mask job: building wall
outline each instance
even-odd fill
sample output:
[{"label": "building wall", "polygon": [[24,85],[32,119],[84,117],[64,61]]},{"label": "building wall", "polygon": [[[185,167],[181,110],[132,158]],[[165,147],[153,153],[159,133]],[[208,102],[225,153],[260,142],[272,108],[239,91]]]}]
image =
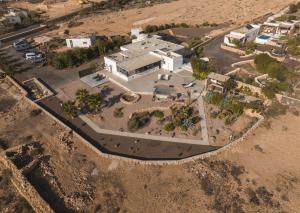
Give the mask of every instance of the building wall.
[{"label": "building wall", "polygon": [[11,24],[20,24],[21,23],[21,19],[20,16],[6,16],[5,18],[8,23]]},{"label": "building wall", "polygon": [[[92,46],[95,41],[95,39],[91,37],[92,38],[83,38],[75,39],[77,38],[66,39],[67,47],[69,48],[73,48],[77,47],[82,48],[87,48]],[[73,42],[73,46],[72,44]]]}]

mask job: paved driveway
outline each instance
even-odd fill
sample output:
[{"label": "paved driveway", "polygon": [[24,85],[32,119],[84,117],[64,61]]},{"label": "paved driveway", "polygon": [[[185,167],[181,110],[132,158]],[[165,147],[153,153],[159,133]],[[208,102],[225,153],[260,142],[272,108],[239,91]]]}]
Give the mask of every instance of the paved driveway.
[{"label": "paved driveway", "polygon": [[232,53],[228,51],[224,50],[220,47],[223,42],[223,35],[219,36],[212,40],[204,46],[204,56],[209,58],[212,60],[216,67],[219,73],[224,73],[228,72],[231,68],[230,69],[231,64],[235,63],[242,60],[240,57],[240,55]]}]

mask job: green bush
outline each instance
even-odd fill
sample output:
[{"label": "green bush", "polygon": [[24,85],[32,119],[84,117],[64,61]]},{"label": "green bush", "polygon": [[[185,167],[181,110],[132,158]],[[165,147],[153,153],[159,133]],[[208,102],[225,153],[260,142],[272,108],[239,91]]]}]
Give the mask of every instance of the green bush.
[{"label": "green bush", "polygon": [[295,13],[299,10],[298,9],[297,5],[293,4],[292,3],[289,7],[289,11],[288,11],[290,14]]},{"label": "green bush", "polygon": [[164,127],[164,130],[168,132],[174,131],[175,130],[175,126],[173,122],[171,122],[167,123]]},{"label": "green bush", "polygon": [[283,91],[288,91],[290,89],[288,84],[286,83],[274,82],[270,82],[265,85],[265,86],[262,90],[263,94],[268,98],[271,99],[275,98],[276,93]]},{"label": "green bush", "polygon": [[151,115],[157,118],[162,119],[164,116],[164,112],[163,112],[159,110],[156,110],[152,112]]},{"label": "green bush", "polygon": [[231,78],[229,79],[223,83],[224,88],[228,91],[229,91],[236,88],[238,86],[236,81],[233,79]]},{"label": "green bush", "polygon": [[276,79],[280,81],[285,81],[287,78],[291,73],[290,72],[285,66],[275,59],[271,57],[267,54],[261,54],[255,57],[255,62],[257,70],[262,73],[267,74],[271,77]]},{"label": "green bush", "polygon": [[143,127],[149,123],[151,118],[149,112],[142,112],[144,113],[139,113],[135,114],[128,120],[127,125],[129,131],[135,131]]},{"label": "green bush", "polygon": [[221,94],[213,92],[211,92],[207,94],[204,98],[204,99],[207,103],[212,104],[218,106],[220,106],[224,99],[224,96]]},{"label": "green bush", "polygon": [[194,77],[200,80],[204,80],[209,74],[209,73],[213,71],[213,69],[208,62],[202,60],[197,58],[193,58],[191,62],[192,66],[193,72]]},{"label": "green bush", "polygon": [[123,117],[124,116],[124,112],[121,110],[123,110],[122,106],[121,108],[116,108],[114,111],[114,117],[119,118]]}]

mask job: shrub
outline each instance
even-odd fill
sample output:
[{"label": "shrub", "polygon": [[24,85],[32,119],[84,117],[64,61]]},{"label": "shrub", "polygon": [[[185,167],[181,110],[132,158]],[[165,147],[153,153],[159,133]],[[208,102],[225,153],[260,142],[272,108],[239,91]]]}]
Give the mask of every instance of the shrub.
[{"label": "shrub", "polygon": [[119,108],[116,108],[114,111],[114,117],[119,118],[123,117],[124,116],[124,112],[122,111],[123,109],[123,107]]},{"label": "shrub", "polygon": [[295,13],[299,10],[298,9],[297,5],[293,4],[292,3],[289,7],[289,11],[288,11],[290,14]]},{"label": "shrub", "polygon": [[167,123],[164,127],[164,130],[168,132],[174,131],[175,130],[175,126],[173,122],[171,122]]},{"label": "shrub", "polygon": [[70,101],[66,101],[68,102],[64,102],[62,105],[62,108],[64,112],[65,112],[67,116],[69,116],[73,118],[77,116],[78,114],[78,109],[76,105],[75,106],[75,102]]},{"label": "shrub", "polygon": [[229,91],[236,88],[238,86],[235,80],[231,78],[229,79],[223,83],[224,88],[228,91]]},{"label": "shrub", "polygon": [[256,66],[257,70],[262,73],[266,73],[266,70],[271,63],[276,63],[277,61],[278,60],[274,59],[267,54],[260,54],[256,56],[254,61]]},{"label": "shrub", "polygon": [[35,109],[30,112],[30,116],[34,117],[40,114],[41,112],[42,114],[42,110],[40,109]]},{"label": "shrub", "polygon": [[156,110],[152,112],[151,115],[157,118],[162,119],[164,117],[164,113],[163,112],[159,110]]},{"label": "shrub", "polygon": [[224,99],[224,96],[221,94],[213,92],[211,92],[207,94],[204,98],[204,99],[207,103],[212,104],[218,106],[220,106]]},{"label": "shrub", "polygon": [[269,55],[265,54],[261,54],[257,56],[256,55],[255,61],[256,67],[258,71],[262,73],[267,74],[271,77],[276,79],[280,81],[285,81],[290,73],[290,71],[282,64],[275,59],[271,58]]},{"label": "shrub", "polygon": [[150,116],[149,112],[144,112],[142,113],[134,114],[128,121],[127,125],[130,132],[131,131],[135,131],[143,127],[149,123],[150,121]]},{"label": "shrub", "polygon": [[289,85],[286,83],[274,82],[270,82],[265,85],[265,86],[262,90],[263,94],[268,98],[271,99],[275,98],[276,93],[280,92],[281,91],[288,91],[289,89]]},{"label": "shrub", "polygon": [[200,80],[204,80],[208,75],[209,73],[213,71],[213,69],[208,62],[202,60],[197,58],[193,58],[191,62],[192,66],[193,72],[194,77]]}]

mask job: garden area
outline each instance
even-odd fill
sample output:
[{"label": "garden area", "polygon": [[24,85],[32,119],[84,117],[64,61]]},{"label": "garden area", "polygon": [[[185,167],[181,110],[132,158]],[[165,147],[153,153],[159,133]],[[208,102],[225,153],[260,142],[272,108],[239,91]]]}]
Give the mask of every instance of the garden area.
[{"label": "garden area", "polygon": [[289,69],[280,62],[266,54],[259,54],[261,55],[257,55],[254,61],[257,71],[261,73],[262,74],[268,74],[269,78],[272,78],[267,80],[262,90],[263,94],[268,98],[271,99],[275,98],[275,94],[278,93],[287,93],[285,94],[291,93],[293,89],[292,90],[293,85],[299,81],[299,74],[295,73],[294,71]]},{"label": "garden area", "polygon": [[[185,107],[184,103],[179,103],[175,104],[170,99],[163,102],[158,102],[154,100],[152,95],[134,95],[125,91],[117,85],[110,82],[108,82],[90,91],[83,89],[78,90],[74,98],[66,101],[62,104],[65,113],[74,118],[80,114],[86,116],[101,128],[110,130],[125,131],[144,134],[151,134],[155,135],[185,138],[197,139],[201,138],[200,122],[199,113],[196,109],[198,107],[197,102],[190,105],[190,107]],[[94,101],[96,94],[101,98],[97,105],[93,105],[98,101]],[[91,97],[91,91],[95,91],[99,91]],[[129,102],[121,101],[124,99]]]},{"label": "garden area", "polygon": [[244,82],[244,83],[248,84],[255,85],[255,83],[254,78],[260,75],[261,75],[256,69],[255,64],[251,62],[248,63],[234,66],[239,70],[234,71],[236,72],[230,72],[229,76],[238,81]]},{"label": "garden area", "polygon": [[127,129],[131,132],[135,132],[151,134],[164,136],[184,138],[197,139],[201,139],[201,130],[199,112],[195,109],[197,105],[193,104],[189,106],[186,105],[180,106],[173,105],[165,110],[151,110],[138,113],[133,113],[129,119],[127,123]]}]

